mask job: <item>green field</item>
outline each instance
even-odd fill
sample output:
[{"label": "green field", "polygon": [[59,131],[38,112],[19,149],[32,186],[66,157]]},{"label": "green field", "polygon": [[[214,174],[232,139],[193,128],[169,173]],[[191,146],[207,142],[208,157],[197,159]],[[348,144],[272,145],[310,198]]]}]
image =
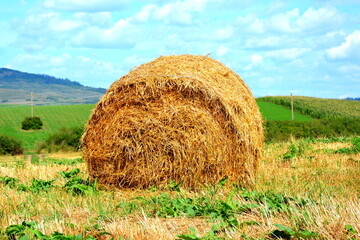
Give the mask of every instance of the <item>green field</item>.
[{"label": "green field", "polygon": [[[33,151],[35,148],[37,143],[44,141],[50,134],[57,132],[60,128],[65,127],[69,128],[81,126],[85,124],[94,106],[93,104],[89,104],[85,105],[69,105],[47,106],[34,106],[34,115],[40,117],[44,124],[43,129],[38,131],[25,131],[21,130],[21,123],[24,118],[31,115],[31,110],[30,106],[4,105],[0,105],[0,130],[1,134],[10,135],[21,141],[26,151]],[[258,102],[258,104],[265,120],[291,120],[291,111],[281,106],[275,104],[263,102]],[[309,121],[311,118],[295,112],[295,120],[300,121]]]},{"label": "green field", "polygon": [[[257,102],[264,119],[265,133],[273,137],[284,132],[291,134],[291,141],[270,141],[264,145],[263,157],[259,163],[255,184],[251,189],[239,188],[237,183],[226,182],[226,177],[217,184],[205,186],[197,191],[182,188],[181,183],[171,182],[164,188],[159,188],[155,185],[148,189],[116,189],[112,187],[99,185],[89,177],[88,167],[82,158],[80,152],[45,153],[40,155],[22,156],[0,156],[0,239],[154,239],[203,239],[214,240],[237,239],[360,239],[359,190],[360,152],[358,144],[360,134],[344,134],[348,128],[360,129],[358,118],[330,119],[315,119],[295,113],[295,121],[285,121],[291,119],[290,109],[268,102]],[[45,106],[35,107],[34,113],[41,118],[44,124],[44,130],[28,132],[20,130],[21,121],[32,113],[29,106],[0,105],[0,134],[10,135],[22,141],[26,151],[34,151],[36,142],[44,141],[49,134],[57,132],[61,127],[77,127],[85,124],[94,105]],[[322,129],[328,131],[332,129],[342,134],[340,138],[320,138]],[[296,133],[308,134],[313,132],[313,137],[297,136]]]},{"label": "green field", "polygon": [[294,97],[286,96],[276,96],[272,97],[262,97],[257,99],[258,102],[267,102],[286,107],[288,109],[290,109],[291,103],[291,99],[293,99],[294,110],[300,113],[310,116],[314,118],[323,119],[346,118],[351,118],[353,119],[360,118],[360,102],[358,101],[331,99],[318,98],[301,96],[292,96]]},{"label": "green field", "polygon": [[[266,102],[257,102],[258,105],[263,116],[264,120],[271,121],[281,121],[292,120],[292,115],[290,110],[286,108],[272,103]],[[300,114],[301,113],[294,112],[294,120],[299,121],[308,121],[312,120],[312,118],[308,116]]]},{"label": "green field", "polygon": [[42,130],[34,131],[25,131],[21,130],[21,123],[24,119],[26,117],[31,115],[31,111],[30,106],[0,105],[0,133],[3,134],[12,136],[21,141],[26,151],[30,151],[34,150],[36,143],[44,140],[51,134],[56,132],[63,127],[77,127],[85,124],[94,106],[92,103],[87,105],[72,105],[50,106],[34,106],[34,115],[40,117],[44,125]]}]

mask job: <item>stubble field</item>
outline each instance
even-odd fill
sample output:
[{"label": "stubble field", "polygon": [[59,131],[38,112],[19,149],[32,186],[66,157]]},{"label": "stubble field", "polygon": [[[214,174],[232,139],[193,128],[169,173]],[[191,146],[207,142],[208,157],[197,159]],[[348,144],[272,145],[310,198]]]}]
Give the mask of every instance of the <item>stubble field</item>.
[{"label": "stubble field", "polygon": [[155,186],[144,190],[104,188],[89,180],[80,153],[50,154],[39,157],[1,157],[0,178],[0,239],[17,239],[24,237],[43,239],[223,239],[319,239],[360,239],[360,153],[355,152],[350,138],[340,139],[294,140],[290,142],[278,143],[270,143],[265,146],[264,157],[260,164],[256,186],[252,189],[242,189],[224,180],[213,186],[207,186],[194,193],[182,188],[180,183],[170,183],[166,189],[159,189]]}]

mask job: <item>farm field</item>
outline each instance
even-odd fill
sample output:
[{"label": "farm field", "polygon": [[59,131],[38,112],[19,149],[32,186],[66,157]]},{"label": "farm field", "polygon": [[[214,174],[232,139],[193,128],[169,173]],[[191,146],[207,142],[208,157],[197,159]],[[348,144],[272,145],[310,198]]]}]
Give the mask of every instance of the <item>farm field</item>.
[{"label": "farm field", "polygon": [[166,189],[158,189],[154,186],[144,190],[120,190],[103,188],[88,180],[85,164],[81,161],[81,153],[51,154],[30,158],[21,156],[14,157],[6,156],[0,159],[0,239],[40,236],[56,239],[132,239],[276,239],[281,237],[288,239],[360,239],[360,227],[360,153],[352,150],[354,146],[351,138],[331,139],[301,140],[283,143],[271,143],[266,145],[263,159],[260,163],[256,185],[253,189],[238,189],[231,184],[223,181],[216,185],[203,188],[195,192],[185,190],[177,183],[170,183]]},{"label": "farm field", "polygon": [[44,140],[51,134],[56,132],[61,128],[66,127],[68,128],[81,126],[85,124],[94,106],[93,104],[87,104],[83,105],[70,105],[48,106],[34,106],[34,115],[40,117],[44,124],[42,130],[34,131],[25,131],[21,130],[21,123],[26,117],[31,116],[30,106],[0,105],[0,130],[1,134],[12,136],[22,141],[25,151],[34,151],[36,143]]},{"label": "farm field", "polygon": [[[328,139],[312,138],[278,142],[269,142],[265,145],[263,158],[260,164],[255,188],[249,189],[238,188],[225,180],[213,186],[204,187],[196,191],[189,191],[181,187],[181,183],[170,182],[167,188],[161,189],[154,186],[149,189],[116,189],[100,186],[88,178],[86,167],[80,152],[57,153],[33,155],[35,145],[63,127],[69,128],[84,125],[88,118],[94,105],[49,106],[35,107],[35,116],[40,116],[44,123],[44,130],[29,132],[20,130],[21,121],[30,114],[30,106],[0,105],[0,132],[22,140],[27,154],[19,156],[0,156],[0,207],[0,239],[33,239],[35,234],[41,239],[203,239],[299,239],[360,239],[360,233],[360,152],[360,139],[354,136]],[[290,120],[291,112],[284,104],[280,106],[270,102],[257,101],[266,122],[276,122]],[[295,122],[303,123],[319,121],[305,115],[295,113]]]},{"label": "farm field", "polygon": [[[274,104],[275,103],[257,101],[260,111],[263,116],[264,120],[271,121],[287,121],[292,120],[291,110],[288,109],[282,106]],[[309,121],[313,120],[312,118],[306,115],[301,114],[297,112],[294,112],[294,120],[299,121]]]},{"label": "farm field", "polygon": [[[300,113],[310,116],[314,118],[322,119],[341,118],[360,118],[360,102],[358,101],[345,100],[333,99],[327,99],[310,97],[300,96],[294,96],[294,110]],[[274,104],[287,107],[289,109],[291,105],[291,96],[277,96],[275,97],[265,97],[257,98],[257,101],[264,102],[274,103]]]},{"label": "farm field", "polygon": [[[77,105],[40,106],[34,106],[34,115],[40,117],[44,124],[43,129],[38,131],[29,132],[21,130],[21,122],[26,117],[31,115],[31,111],[30,106],[20,105],[4,105],[0,105],[0,133],[11,136],[22,141],[25,151],[34,151],[37,143],[43,141],[51,134],[55,133],[61,128],[65,127],[69,128],[73,127],[84,126],[94,106],[93,104]],[[265,120],[291,120],[291,111],[281,106],[275,104],[264,102],[258,102],[259,108]],[[308,121],[312,118],[301,114],[295,113],[295,121]]]}]

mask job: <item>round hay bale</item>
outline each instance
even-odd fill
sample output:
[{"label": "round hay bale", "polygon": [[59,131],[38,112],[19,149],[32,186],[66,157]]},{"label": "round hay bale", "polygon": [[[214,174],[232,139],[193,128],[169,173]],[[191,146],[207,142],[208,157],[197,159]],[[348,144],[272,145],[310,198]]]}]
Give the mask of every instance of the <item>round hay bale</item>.
[{"label": "round hay bale", "polygon": [[82,138],[83,154],[90,176],[97,178],[99,183],[131,188],[144,188],[154,185],[162,187],[171,181],[182,182],[182,186],[193,189],[204,185],[216,183],[224,177],[228,177],[230,181],[244,186],[253,185],[263,143],[262,118],[253,95],[240,77],[231,70],[212,58],[204,56],[182,55],[178,56],[162,56],[133,70],[113,83],[95,107],[89,120]]}]

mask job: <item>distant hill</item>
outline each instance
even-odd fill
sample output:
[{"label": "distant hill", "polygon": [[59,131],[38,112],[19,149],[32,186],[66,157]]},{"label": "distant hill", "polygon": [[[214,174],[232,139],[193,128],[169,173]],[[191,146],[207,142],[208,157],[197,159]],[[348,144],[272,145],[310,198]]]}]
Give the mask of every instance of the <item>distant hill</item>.
[{"label": "distant hill", "polygon": [[360,101],[360,97],[356,97],[358,98],[345,98],[345,100],[351,100],[356,101]]},{"label": "distant hill", "polygon": [[68,79],[63,79],[43,74],[33,74],[5,68],[0,68],[0,104],[30,104],[30,91],[33,91],[33,100],[35,105],[71,104],[96,103],[99,99],[107,90],[103,88],[96,88],[85,86],[75,81],[72,81]]}]

